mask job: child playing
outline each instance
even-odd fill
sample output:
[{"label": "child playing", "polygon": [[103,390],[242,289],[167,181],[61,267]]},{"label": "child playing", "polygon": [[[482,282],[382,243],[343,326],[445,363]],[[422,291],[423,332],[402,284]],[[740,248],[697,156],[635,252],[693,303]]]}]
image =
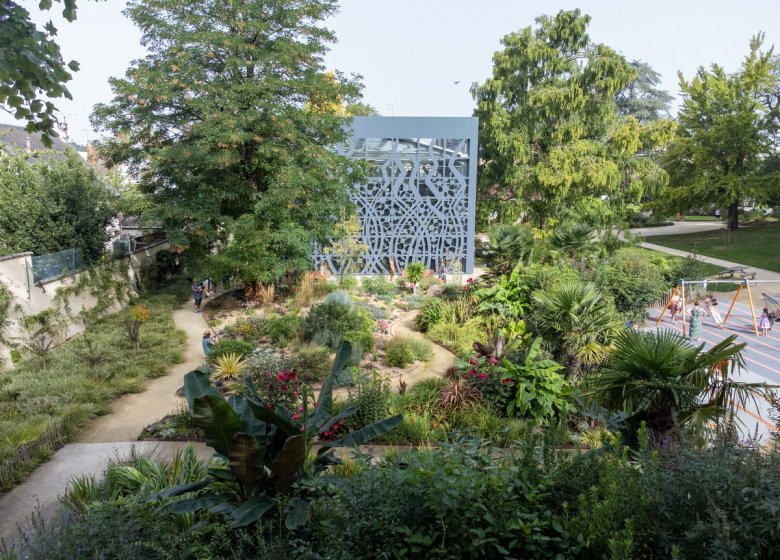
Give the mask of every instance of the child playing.
[{"label": "child playing", "polygon": [[771,327],[769,312],[768,308],[765,307],[759,321],[758,327],[761,331],[760,335],[767,336],[768,331]]}]

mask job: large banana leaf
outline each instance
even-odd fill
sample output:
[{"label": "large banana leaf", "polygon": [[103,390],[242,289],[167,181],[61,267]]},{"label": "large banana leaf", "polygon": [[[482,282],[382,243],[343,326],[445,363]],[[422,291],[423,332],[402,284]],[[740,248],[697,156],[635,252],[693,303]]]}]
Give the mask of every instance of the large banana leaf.
[{"label": "large banana leaf", "polygon": [[[301,430],[283,416],[272,410],[258,403],[251,400],[245,400],[246,406],[250,408],[254,416],[259,420],[277,428],[282,431],[288,436],[299,434]],[[269,433],[268,436],[273,435]]]},{"label": "large banana leaf", "polygon": [[225,497],[217,495],[207,495],[194,498],[180,500],[169,505],[167,509],[173,513],[182,514],[191,513],[214,506],[221,504],[225,501]]},{"label": "large banana leaf", "polygon": [[230,469],[243,487],[245,496],[251,493],[263,476],[263,450],[252,436],[246,433],[240,432],[233,436],[230,450],[229,461]]},{"label": "large banana leaf", "polygon": [[209,377],[209,372],[203,369],[198,368],[187,373],[184,377],[184,388],[189,408],[192,410],[195,398],[206,395],[211,395],[221,397],[221,395],[217,389],[212,386]]},{"label": "large banana leaf", "polygon": [[400,425],[403,421],[403,415],[400,414],[372,424],[349,434],[342,439],[324,444],[324,447],[355,447],[363,444],[390,431]]},{"label": "large banana leaf", "polygon": [[241,421],[236,413],[221,396],[205,395],[194,398],[191,411],[195,424],[204,431],[206,443],[218,453],[225,457],[229,455],[233,437],[237,433],[243,431]]},{"label": "large banana leaf", "polygon": [[332,405],[333,403],[332,392],[336,377],[346,366],[352,355],[352,343],[345,341],[340,346],[336,356],[330,373],[323,383],[320,392],[317,406],[309,418],[306,427],[309,432],[316,430],[319,426],[323,425],[332,415]]},{"label": "large banana leaf", "polygon": [[228,398],[228,403],[240,418],[243,427],[243,431],[254,437],[262,444],[268,435],[269,427],[267,423],[258,417],[254,412],[252,403],[241,396],[234,395]]},{"label": "large banana leaf", "polygon": [[336,416],[330,418],[322,425],[317,427],[320,434],[328,430],[337,422],[356,413],[359,409],[359,405],[354,405],[346,408]]},{"label": "large banana leaf", "polygon": [[236,511],[231,528],[237,528],[249,525],[257,521],[268,511],[274,506],[274,501],[270,498],[266,496],[260,496],[258,497],[252,497],[242,503]]},{"label": "large banana leaf", "polygon": [[284,492],[289,486],[292,481],[305,462],[306,458],[306,438],[305,434],[299,434],[288,439],[285,443],[283,447],[275,457],[271,466],[271,470],[277,478],[277,488],[280,492]]},{"label": "large banana leaf", "polygon": [[205,479],[203,480],[181,484],[166,489],[147,498],[146,502],[151,502],[167,498],[178,496],[187,493],[203,489],[211,484],[213,480]]}]

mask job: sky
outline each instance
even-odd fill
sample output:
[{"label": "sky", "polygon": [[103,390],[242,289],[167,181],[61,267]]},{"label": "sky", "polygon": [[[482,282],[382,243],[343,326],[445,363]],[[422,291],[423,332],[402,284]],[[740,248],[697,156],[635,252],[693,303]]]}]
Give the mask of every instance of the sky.
[{"label": "sky", "polygon": [[[728,71],[736,71],[748,51],[750,38],[759,31],[766,33],[766,47],[776,44],[780,53],[780,3],[775,0],[659,0],[655,1],[597,0],[576,2],[539,0],[342,0],[340,13],[326,22],[339,39],[325,58],[327,68],[362,75],[364,101],[374,106],[382,115],[409,116],[471,116],[475,104],[469,92],[472,82],[482,82],[491,75],[493,54],[499,49],[502,36],[533,24],[536,17],[543,14],[554,15],[558,10],[578,8],[593,18],[588,31],[592,41],[606,44],[630,59],[648,62],[662,77],[661,87],[679,98],[677,71],[690,78],[698,67],[718,63]],[[74,100],[58,100],[56,104],[68,123],[70,139],[82,143],[97,137],[88,120],[94,104],[111,100],[109,77],[122,77],[131,61],[145,56],[138,30],[121,14],[126,2],[115,0],[100,2],[78,0],[78,19],[71,24],[61,19],[56,2],[50,12],[37,11],[38,0],[20,0],[41,24],[51,19],[59,31],[57,38],[66,61],[76,59],[82,66],[68,85]],[[14,124],[13,118],[0,110],[0,122]]]}]

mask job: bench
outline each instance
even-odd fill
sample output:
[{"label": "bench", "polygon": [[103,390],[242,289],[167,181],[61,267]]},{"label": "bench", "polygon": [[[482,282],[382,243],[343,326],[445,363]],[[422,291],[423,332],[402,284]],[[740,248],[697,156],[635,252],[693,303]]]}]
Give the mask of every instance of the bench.
[{"label": "bench", "polygon": [[748,279],[752,280],[755,279],[756,273],[754,272],[744,273],[740,274],[740,279],[745,280],[743,279]]},{"label": "bench", "polygon": [[731,267],[726,269],[725,269],[718,272],[717,275],[720,280],[726,277],[733,278],[736,273],[745,274],[746,267]]}]

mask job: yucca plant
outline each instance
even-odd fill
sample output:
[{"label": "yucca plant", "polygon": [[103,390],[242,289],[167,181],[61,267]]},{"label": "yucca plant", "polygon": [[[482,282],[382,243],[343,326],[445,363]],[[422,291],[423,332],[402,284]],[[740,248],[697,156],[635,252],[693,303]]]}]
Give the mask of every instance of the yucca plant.
[{"label": "yucca plant", "polygon": [[215,451],[215,455],[227,463],[227,468],[210,468],[207,477],[197,482],[172,487],[155,495],[153,499],[190,495],[169,505],[169,510],[180,513],[190,513],[204,510],[228,516],[234,528],[253,524],[277,507],[283,507],[286,513],[286,526],[292,529],[306,522],[310,503],[308,493],[299,483],[339,461],[333,454],[333,447],[355,447],[397,427],[403,420],[401,414],[385,419],[348,434],[339,440],[325,442],[314,455],[310,455],[314,438],[320,437],[338,422],[358,411],[356,406],[348,407],[333,417],[332,391],[336,377],[345,367],[353,353],[351,345],[345,342],[339,349],[330,374],[324,381],[316,404],[309,403],[304,386],[302,424],[296,424],[289,410],[281,406],[270,408],[258,394],[251,380],[244,378],[244,391],[226,400],[210,382],[208,372],[197,369],[185,375],[185,393],[195,424],[204,431],[206,442]]},{"label": "yucca plant", "polygon": [[246,364],[243,357],[236,353],[228,353],[218,356],[213,362],[213,371],[212,375],[216,379],[233,381],[239,378],[246,368]]}]

